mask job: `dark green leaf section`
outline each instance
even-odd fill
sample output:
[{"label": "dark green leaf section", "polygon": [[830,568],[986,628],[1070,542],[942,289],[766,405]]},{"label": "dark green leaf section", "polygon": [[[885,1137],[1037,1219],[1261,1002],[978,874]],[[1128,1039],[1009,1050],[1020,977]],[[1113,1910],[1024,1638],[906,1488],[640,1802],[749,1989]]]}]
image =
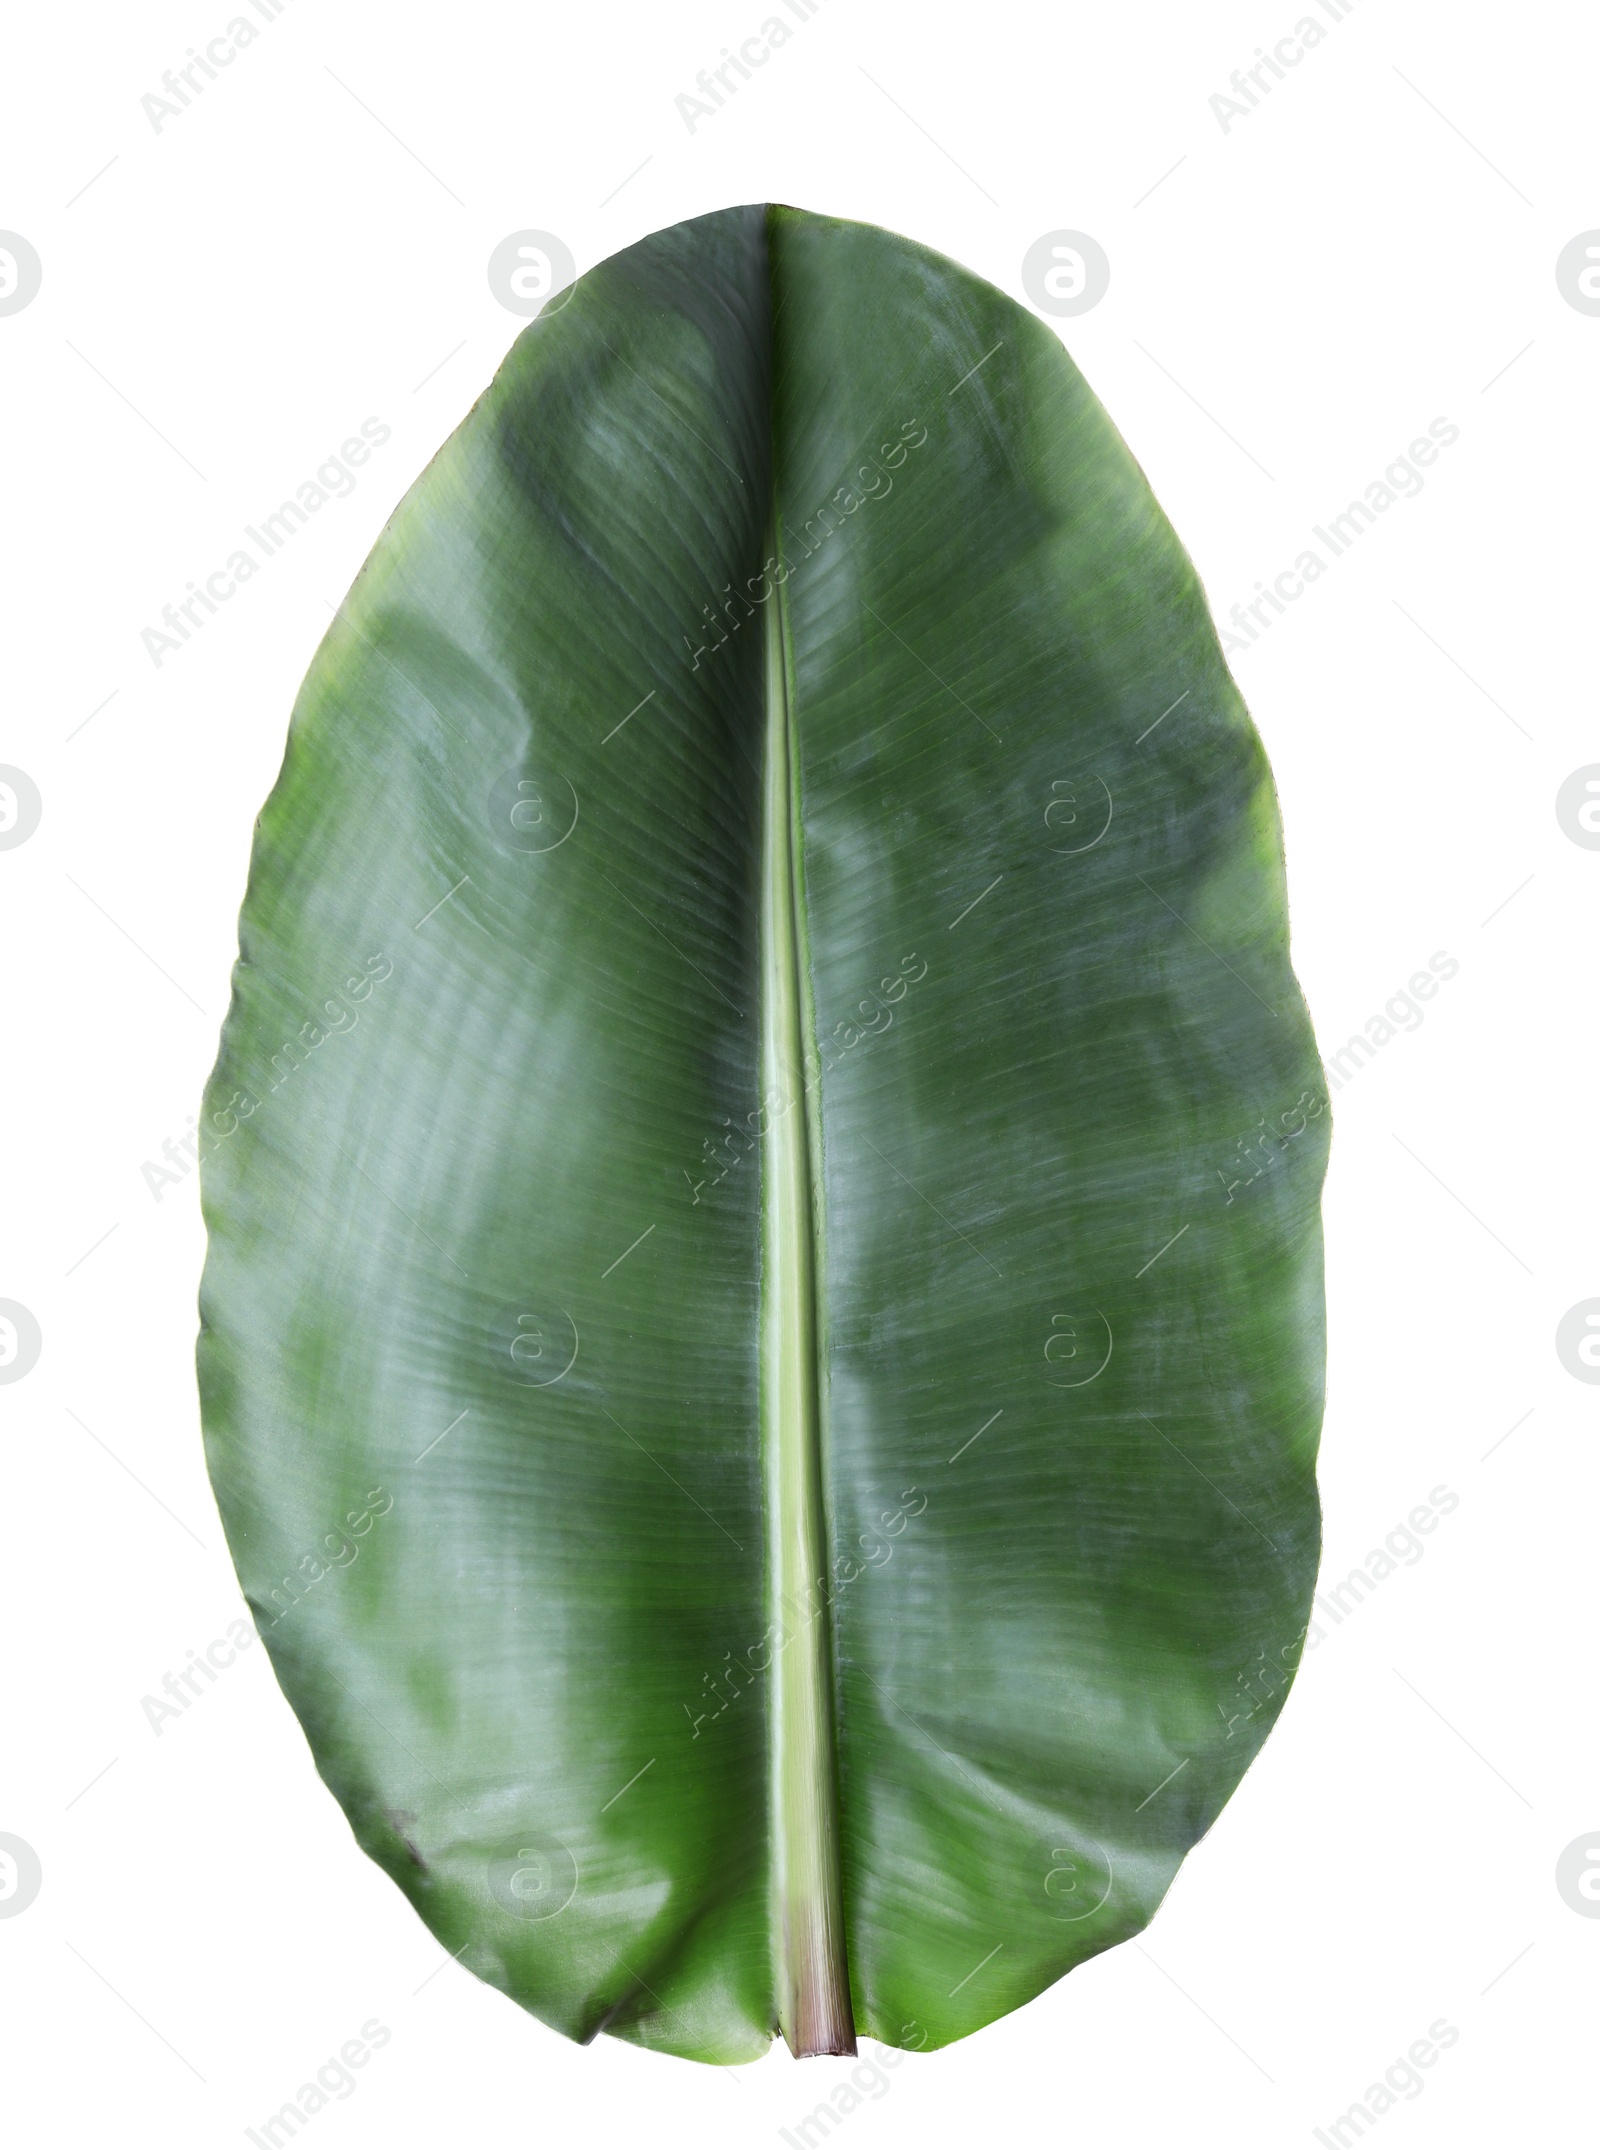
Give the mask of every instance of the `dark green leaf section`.
[{"label": "dark green leaf section", "polygon": [[1321,1404],[1321,1282],[1317,1213],[1327,1122],[1309,1026],[1289,965],[1277,811],[1263,752],[1223,666],[1196,579],[1130,455],[1052,334],[989,286],[888,233],[778,211],[774,222],[778,483],[790,592],[818,1038],[837,1063],[823,1081],[830,1486],[836,1547],[859,1570],[836,1603],[846,1906],[858,2029],[891,2042],[946,2041],[1028,1999],[1075,1962],[1138,1930],[1254,1754],[1297,1662],[1318,1547],[1313,1455]]},{"label": "dark green leaf section", "polygon": [[[201,1370],[212,1467],[244,1586],[320,1767],[362,1840],[466,1965],[578,2038],[605,2027],[676,2050],[734,2059],[765,2046],[770,2018],[763,1696],[744,1690],[711,1725],[731,1667],[765,1630],[757,1413],[758,1189],[749,1159],[697,1206],[706,1148],[745,1123],[758,1087],[756,950],[762,688],[758,641],[692,672],[683,632],[757,554],[770,488],[767,267],[759,210],[681,230],[605,266],[520,339],[493,387],[404,503],[320,651],[296,709],[284,772],[262,818],[241,929],[241,959],[211,1107],[239,1088],[257,1102],[209,1162]],[[393,1504],[343,1553],[326,1542],[374,1486]]]},{"label": "dark green leaf section", "polygon": [[776,2025],[767,1699],[774,1650],[760,1448],[763,636],[781,602],[791,651],[804,972],[814,1014],[818,1318],[846,1944],[857,2030],[917,2047],[969,2033],[1140,1926],[1260,1745],[1296,1662],[1314,1567],[1322,1328],[1317,1208],[1328,1124],[1309,1027],[1289,966],[1277,812],[1262,752],[1222,663],[1193,572],[1123,445],[1053,336],[1001,294],[928,252],[871,228],[752,207],[678,226],[603,264],[521,337],[491,389],[405,500],[315,659],[256,841],[230,1019],[208,1101],[201,1381],[211,1468],[241,1579],[319,1767],[363,1842],[462,1962],[572,2037],[613,2034],[710,2061],[758,2053]]}]

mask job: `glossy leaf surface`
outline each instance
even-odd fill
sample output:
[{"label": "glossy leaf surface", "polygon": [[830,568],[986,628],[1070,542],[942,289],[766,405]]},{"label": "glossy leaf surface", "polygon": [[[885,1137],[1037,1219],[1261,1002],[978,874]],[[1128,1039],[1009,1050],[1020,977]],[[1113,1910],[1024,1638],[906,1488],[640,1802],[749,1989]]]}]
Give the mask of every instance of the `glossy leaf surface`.
[{"label": "glossy leaf surface", "polygon": [[1143,1924],[1261,1743],[1297,1663],[1316,1560],[1322,1325],[1318,1202],[1329,1123],[1307,1017],[1289,966],[1278,812],[1262,750],[1224,667],[1194,573],[1123,444],[1052,333],[1001,293],[927,250],[873,228],[757,206],[679,225],[600,265],[535,322],[391,522],[312,665],[255,847],[231,1011],[206,1109],[201,1374],[210,1466],[243,1585],[320,1769],[364,1845],[461,1961],[558,2029],[732,2062],[784,2030],[798,2049],[941,2044],[994,2019]]}]

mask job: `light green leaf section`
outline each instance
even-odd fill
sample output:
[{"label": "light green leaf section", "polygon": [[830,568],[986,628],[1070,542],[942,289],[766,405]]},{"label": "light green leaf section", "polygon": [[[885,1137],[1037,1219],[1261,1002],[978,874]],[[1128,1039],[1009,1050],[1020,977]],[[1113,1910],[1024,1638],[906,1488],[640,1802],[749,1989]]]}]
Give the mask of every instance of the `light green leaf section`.
[{"label": "light green leaf section", "polygon": [[1278,812],[1261,747],[1223,665],[1195,576],[1131,457],[1053,335],[1002,294],[928,251],[873,228],[756,206],[681,224],[600,265],[536,322],[396,514],[312,664],[256,840],[231,1009],[205,1111],[201,1383],[210,1465],[241,1581],[320,1770],[363,1843],[462,1963],[572,2038],[611,2033],[702,2061],[749,2059],[781,2028],[796,2050],[847,2050],[853,2034],[924,2049],[972,2032],[1143,1925],[1261,1744],[1297,1664],[1316,1560],[1322,1321],[1318,1204],[1329,1120],[1310,1028],[1289,964]]}]

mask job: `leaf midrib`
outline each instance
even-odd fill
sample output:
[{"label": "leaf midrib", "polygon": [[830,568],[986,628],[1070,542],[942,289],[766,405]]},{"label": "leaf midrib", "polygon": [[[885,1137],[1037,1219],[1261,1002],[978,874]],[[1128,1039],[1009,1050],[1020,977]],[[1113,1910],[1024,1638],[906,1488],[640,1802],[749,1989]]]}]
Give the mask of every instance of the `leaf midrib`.
[{"label": "leaf midrib", "polygon": [[[764,751],[761,872],[762,1158],[762,1442],[767,1510],[767,1640],[771,1670],[769,1780],[772,1821],[772,1905],[779,2026],[795,2055],[855,2052],[844,1937],[827,1580],[829,1570],[823,1485],[815,1199],[819,1156],[805,1073],[807,1058],[816,1067],[804,945],[797,755],[791,719],[792,669],[786,592],[777,578],[764,612]],[[774,514],[765,558],[776,561],[780,539]]]}]

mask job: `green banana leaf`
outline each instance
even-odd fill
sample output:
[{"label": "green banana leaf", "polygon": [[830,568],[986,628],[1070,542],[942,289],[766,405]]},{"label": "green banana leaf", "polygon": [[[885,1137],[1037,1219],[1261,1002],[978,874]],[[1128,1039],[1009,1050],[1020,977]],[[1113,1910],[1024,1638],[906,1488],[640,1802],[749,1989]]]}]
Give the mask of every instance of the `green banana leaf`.
[{"label": "green banana leaf", "polygon": [[611,2034],[705,2062],[748,2059],[780,2029],[796,2053],[939,2046],[989,2022],[1144,1925],[1271,1727],[1300,1655],[1319,1544],[1313,1468],[1324,1356],[1318,1206],[1329,1120],[1308,1019],[1289,964],[1279,816],[1264,753],[1225,669],[1194,572],[1124,445],[1052,333],[998,291],[925,248],[864,225],[755,205],[682,223],[605,262],[551,302],[396,513],[315,657],[256,837],[231,1008],[206,1105],[200,1375],[210,1468],[243,1588],[320,1770],[363,1845],[464,1965],[573,2039]]}]

